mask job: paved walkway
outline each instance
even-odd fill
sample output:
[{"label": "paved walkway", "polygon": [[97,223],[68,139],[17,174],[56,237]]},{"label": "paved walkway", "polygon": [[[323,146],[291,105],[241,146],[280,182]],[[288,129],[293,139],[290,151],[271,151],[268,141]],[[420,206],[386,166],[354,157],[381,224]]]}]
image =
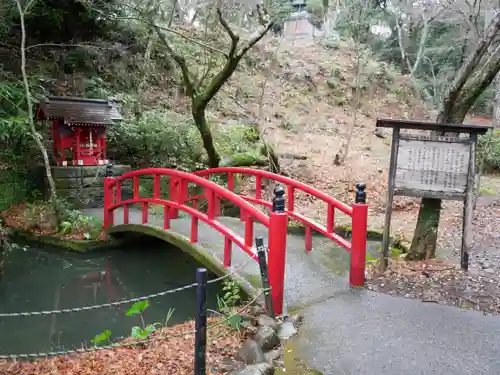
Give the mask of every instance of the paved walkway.
[{"label": "paved walkway", "polygon": [[434,303],[426,303],[415,300],[390,296],[362,290],[353,290],[338,295],[334,298],[308,307],[303,310],[304,322],[294,346],[295,352],[308,366],[328,375],[469,375],[500,375],[500,317],[485,316],[481,313]]},{"label": "paved walkway", "polygon": [[[304,317],[304,323],[298,336],[293,339],[294,353],[310,367],[326,375],[344,374],[349,375],[439,375],[443,374],[464,375],[500,375],[500,318],[458,308],[379,294],[365,290],[350,290],[347,286],[347,270],[348,257],[345,251],[321,237],[314,237],[313,250],[309,255],[305,254],[303,237],[289,234],[287,251],[285,301],[289,309],[300,310]],[[200,223],[199,244],[217,259],[222,260],[223,238],[216,231]],[[190,229],[190,218],[180,218],[172,221],[172,229],[188,237]],[[237,218],[224,218],[219,220],[241,235],[244,226]],[[256,262],[249,262],[242,275],[248,278],[260,279]],[[235,267],[246,262],[250,258],[235,246],[233,250],[233,263]],[[130,223],[140,223],[141,213],[137,210],[130,210]],[[150,214],[149,221],[152,225],[163,225],[162,216]],[[255,235],[266,237],[267,229],[256,224]],[[102,209],[88,209],[85,214],[102,217]],[[115,216],[115,224],[120,224],[121,213]],[[376,250],[377,244],[371,244],[371,249]]]}]

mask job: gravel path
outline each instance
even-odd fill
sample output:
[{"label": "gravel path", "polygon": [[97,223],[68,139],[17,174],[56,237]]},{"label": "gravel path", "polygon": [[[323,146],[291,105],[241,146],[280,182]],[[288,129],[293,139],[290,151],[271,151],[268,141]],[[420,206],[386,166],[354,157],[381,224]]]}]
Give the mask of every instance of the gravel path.
[{"label": "gravel path", "polygon": [[459,204],[454,203],[454,207],[447,207],[458,212],[443,224],[440,244],[440,248],[445,248],[446,260],[440,261],[407,263],[402,261],[392,263],[390,268],[382,275],[371,274],[368,284],[369,289],[383,293],[417,299],[427,302],[441,303],[496,314],[500,313],[500,199],[496,197],[480,197],[473,217],[473,244],[471,252],[469,273],[465,273],[458,267],[461,241],[461,218],[458,213],[461,209]]}]

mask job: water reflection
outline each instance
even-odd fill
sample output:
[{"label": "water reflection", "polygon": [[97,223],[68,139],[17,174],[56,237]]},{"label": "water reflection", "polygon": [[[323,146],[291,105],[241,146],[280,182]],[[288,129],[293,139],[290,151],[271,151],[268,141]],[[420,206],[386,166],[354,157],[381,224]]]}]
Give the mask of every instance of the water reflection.
[{"label": "water reflection", "polygon": [[[87,255],[45,250],[16,245],[4,255],[4,275],[0,282],[0,312],[11,312],[53,310],[100,304],[156,293],[195,282],[195,269],[201,265],[182,251],[162,241],[150,241],[132,244],[124,248]],[[91,340],[96,334],[107,329],[111,330],[113,338],[127,336],[132,326],[140,324],[140,317],[128,317],[124,314],[132,304],[88,311],[40,316],[0,318],[0,353],[32,352],[73,348]],[[144,315],[146,323],[164,323],[169,309],[175,309],[168,324],[176,324],[193,318],[196,306],[196,294],[193,288],[150,300],[150,306]],[[220,284],[214,283],[208,287],[208,308],[216,309],[216,296],[220,291]]]}]

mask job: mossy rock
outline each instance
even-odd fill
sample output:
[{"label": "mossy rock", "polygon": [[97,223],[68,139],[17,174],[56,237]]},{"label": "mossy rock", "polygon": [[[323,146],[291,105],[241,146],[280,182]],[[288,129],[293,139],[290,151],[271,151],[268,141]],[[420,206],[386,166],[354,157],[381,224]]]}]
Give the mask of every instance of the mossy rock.
[{"label": "mossy rock", "polygon": [[220,167],[236,167],[257,166],[262,166],[267,165],[268,161],[260,155],[256,153],[244,152],[240,153],[234,154],[229,157],[223,159],[219,164]]},{"label": "mossy rock", "polygon": [[16,228],[10,228],[9,235],[12,240],[21,240],[30,243],[35,243],[39,246],[49,247],[53,248],[53,246],[62,250],[85,253],[97,250],[101,250],[113,248],[121,245],[124,241],[114,238],[107,240],[79,240],[65,239],[58,237],[52,236],[38,235],[34,233]]},{"label": "mossy rock", "polygon": [[[288,226],[288,233],[297,235],[301,235],[301,236],[305,234],[305,226],[301,223],[294,220],[290,220]],[[408,252],[409,245],[403,239],[396,237],[390,237],[390,246],[393,248],[398,248],[404,253]],[[367,228],[367,240],[377,242],[382,241],[383,237],[383,232],[380,230],[371,228]],[[345,238],[350,238],[352,231],[352,226],[348,225],[341,225],[334,228],[335,233]],[[322,234],[318,233],[313,230],[312,233],[313,236],[322,236]]]}]

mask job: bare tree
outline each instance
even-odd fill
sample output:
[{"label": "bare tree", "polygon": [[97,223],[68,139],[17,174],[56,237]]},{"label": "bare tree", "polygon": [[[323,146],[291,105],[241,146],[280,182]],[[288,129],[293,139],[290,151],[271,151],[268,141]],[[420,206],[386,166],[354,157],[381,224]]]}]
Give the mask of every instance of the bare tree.
[{"label": "bare tree", "polygon": [[56,197],[56,190],[54,180],[52,176],[48,153],[43,143],[41,134],[36,129],[34,119],[33,103],[26,67],[26,39],[27,39],[25,23],[25,15],[35,3],[37,0],[28,0],[25,4],[21,4],[21,0],[15,0],[20,20],[21,34],[20,52],[21,56],[21,71],[28,111],[28,120],[31,133],[42,155],[46,175],[50,190],[50,199],[55,205]]},{"label": "bare tree", "polygon": [[353,49],[354,53],[351,57],[353,64],[355,68],[352,86],[351,107],[352,107],[352,120],[348,132],[347,138],[340,153],[335,156],[335,164],[343,164],[347,159],[354,131],[357,125],[359,111],[361,103],[362,85],[364,70],[367,59],[366,55],[368,51],[364,43],[364,38],[370,29],[370,22],[373,11],[373,5],[372,0],[358,0],[358,1],[347,3],[345,9],[347,29]]},{"label": "bare tree", "polygon": [[[497,8],[483,36],[478,42],[476,47],[460,68],[446,92],[437,117],[436,123],[462,123],[467,113],[481,94],[494,80],[500,70],[500,54],[497,48],[490,49],[500,34],[500,12]],[[435,256],[438,227],[442,201],[439,199],[423,198],[421,204],[414,235],[407,259],[422,259]]]},{"label": "bare tree", "polygon": [[[422,62],[426,60],[425,52],[428,40],[429,29],[433,21],[440,15],[442,8],[439,3],[419,3],[417,7],[413,2],[402,1],[397,3],[393,2],[389,3],[395,22],[397,33],[397,39],[402,61],[405,68],[403,72],[409,74],[412,83],[419,92],[422,92],[427,104],[433,104],[435,101],[432,94],[417,80],[415,76]],[[411,42],[410,40],[412,35],[419,35],[418,48],[414,60],[408,51],[408,47]]]},{"label": "bare tree", "polygon": [[220,70],[210,79],[207,74],[198,79],[190,69],[185,57],[179,52],[174,50],[167,38],[163,28],[155,24],[154,20],[150,18],[150,22],[154,27],[161,43],[176,63],[181,71],[187,96],[191,99],[191,109],[193,118],[196,126],[201,136],[203,144],[208,156],[208,163],[210,167],[218,167],[221,158],[215,146],[211,130],[206,118],[206,109],[210,102],[224,85],[230,78],[237,68],[239,63],[245,54],[255,45],[260,41],[273,26],[273,22],[268,22],[266,26],[247,42],[240,45],[240,36],[235,33],[223,15],[221,8],[219,6],[216,10],[218,21],[226,32],[230,39],[230,46],[228,51],[224,53],[225,62]]}]

